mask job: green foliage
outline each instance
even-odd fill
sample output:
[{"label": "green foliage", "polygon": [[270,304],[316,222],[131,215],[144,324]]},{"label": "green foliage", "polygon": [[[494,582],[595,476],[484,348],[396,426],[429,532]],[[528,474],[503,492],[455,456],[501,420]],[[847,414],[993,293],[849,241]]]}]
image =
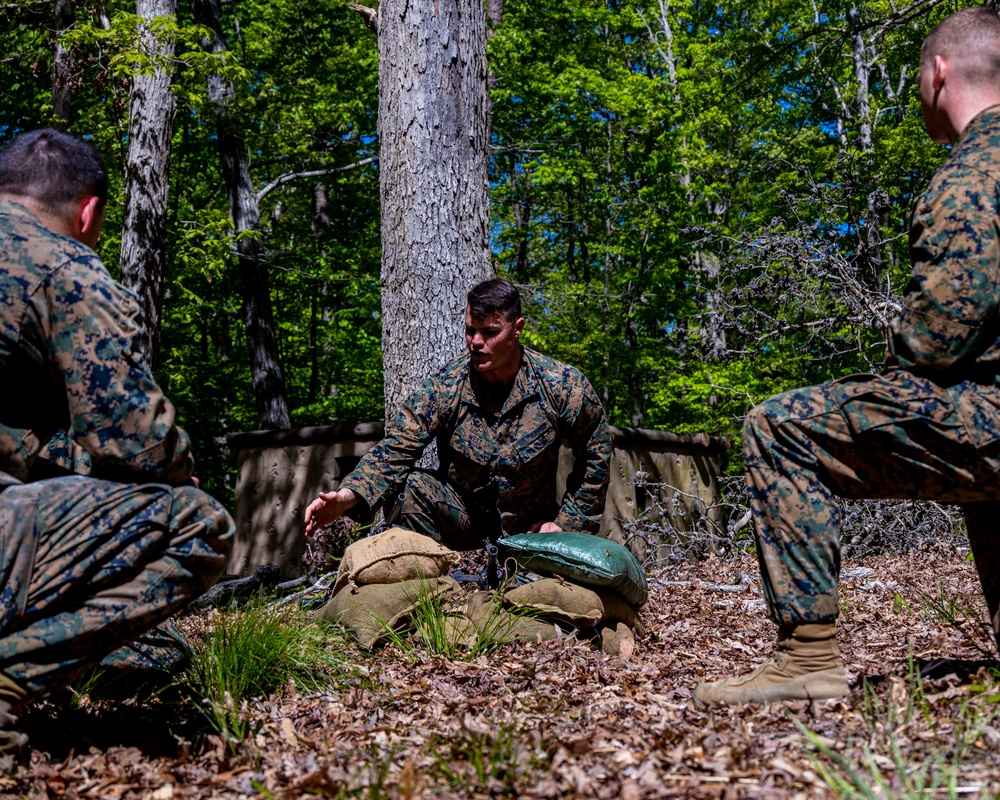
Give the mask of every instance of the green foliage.
[{"label": "green foliage", "polygon": [[[492,245],[498,271],[524,287],[528,344],[582,368],[602,396],[612,423],[731,435],[735,454],[746,409],[776,392],[852,372],[878,370],[885,350],[885,325],[908,275],[907,214],[946,150],[926,139],[914,83],[920,42],[936,21],[965,3],[923,4],[900,16],[888,0],[865,4],[740,0],[721,5],[565,2],[538,5],[508,0],[489,44],[493,134],[490,163]],[[120,244],[130,76],[159,66],[170,70],[178,103],[171,160],[167,292],[164,311],[162,380],[195,442],[203,486],[224,496],[233,489],[225,436],[257,425],[231,226],[205,78],[216,72],[233,85],[232,126],[246,143],[260,206],[279,352],[294,425],[380,418],[382,411],[377,140],[377,41],[345,3],[244,0],[222,4],[227,53],[209,55],[185,3],[176,20],[157,20],[152,28],[175,43],[175,57],[160,63],[143,48],[134,4],[111,0],[102,8],[76,3],[76,24],[60,38],[75,63],[70,129],[91,137],[112,168],[111,202],[99,253],[114,273]],[[50,10],[40,4],[5,4],[0,9],[0,74],[5,114],[0,143],[24,129],[52,123]]]},{"label": "green foliage", "polygon": [[320,625],[297,607],[273,608],[260,603],[251,606],[216,613],[210,620],[202,640],[194,645],[191,663],[181,685],[211,729],[234,745],[255,733],[243,708],[250,699],[270,696],[293,680],[297,688],[307,692],[344,682],[351,673],[350,665],[342,658],[338,640],[334,639],[328,626]]},{"label": "green foliage", "polygon": [[[377,43],[346,4],[325,0],[305,6],[284,1],[223,4],[223,24],[229,51],[211,55],[200,46],[206,30],[193,23],[187,4],[180,4],[178,19],[154,19],[150,31],[173,42],[175,54],[165,61],[152,56],[143,44],[134,4],[113,0],[101,9],[76,3],[76,23],[59,40],[73,58],[75,73],[69,129],[91,138],[108,163],[111,183],[107,220],[97,251],[116,275],[124,204],[123,181],[130,77],[162,67],[171,74],[177,105],[171,161],[166,282],[162,326],[162,366],[156,376],[178,408],[180,421],[193,438],[202,486],[225,499],[232,490],[234,466],[226,449],[226,435],[258,427],[250,377],[229,204],[219,162],[215,121],[207,98],[206,79],[214,73],[234,86],[233,119],[251,154],[251,178],[259,192],[281,177],[286,181],[261,198],[262,236],[268,263],[279,351],[292,418],[297,425],[381,418],[382,408],[379,296],[378,182],[375,164],[349,168],[376,155]],[[50,90],[54,38],[45,34],[51,12],[7,5],[0,9],[0,42],[6,53],[1,69],[5,114],[0,144],[24,129],[53,124]],[[288,175],[329,172],[290,179]]]},{"label": "green foliage", "polygon": [[505,274],[529,288],[528,316],[536,331],[530,342],[583,368],[604,397],[612,422],[682,430],[707,430],[737,436],[747,407],[783,389],[877,367],[883,355],[886,300],[901,289],[908,267],[903,236],[908,209],[945,151],[929,142],[923,132],[913,81],[921,37],[945,11],[930,11],[916,23],[896,24],[886,2],[864,7],[858,33],[865,45],[868,91],[859,91],[859,63],[854,59],[851,6],[827,3],[815,10],[797,3],[742,0],[722,7],[588,3],[550,6],[544,15],[528,3],[505,3],[504,21],[489,47],[495,74],[493,200],[495,252]]}]

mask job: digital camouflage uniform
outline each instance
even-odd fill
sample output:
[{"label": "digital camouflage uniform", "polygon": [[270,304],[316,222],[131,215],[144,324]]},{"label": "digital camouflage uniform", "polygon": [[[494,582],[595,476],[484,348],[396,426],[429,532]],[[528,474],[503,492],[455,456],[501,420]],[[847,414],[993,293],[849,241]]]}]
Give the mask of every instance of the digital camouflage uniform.
[{"label": "digital camouflage uniform", "polygon": [[834,621],[838,613],[837,590],[840,556],[840,515],[835,498],[915,498],[963,504],[973,550],[994,627],[1000,644],[1000,573],[996,570],[997,530],[1000,507],[1000,247],[1000,106],[993,106],[974,118],[916,206],[909,237],[914,272],[905,292],[903,313],[891,323],[891,355],[884,375],[860,375],[780,394],[750,412],[744,427],[744,454],[765,592],[774,622],[783,626]]},{"label": "digital camouflage uniform", "polygon": [[[597,533],[605,502],[610,454],[610,436],[604,410],[595,392],[581,371],[523,347],[520,367],[508,395],[497,394],[497,386],[482,380],[471,368],[469,354],[463,354],[436,371],[404,404],[397,414],[386,436],[342,482],[373,508],[382,500],[390,507],[402,490],[404,498],[398,525],[430,535],[457,549],[481,547],[483,538],[525,532],[537,521],[553,521],[563,529]],[[561,505],[556,498],[556,475],[561,442],[567,445],[574,454],[574,464]],[[416,462],[430,442],[436,441],[441,468],[434,474],[413,469]]]},{"label": "digital camouflage uniform", "polygon": [[[129,354],[136,303],[112,278],[89,247],[47,230],[30,211],[17,204],[0,203],[0,588],[0,670],[35,694],[61,682],[158,625],[213,583],[224,567],[234,526],[228,512],[209,496],[188,484],[193,467],[188,436],[175,424],[175,411],[145,368]],[[37,454],[56,429],[65,429],[90,456],[92,474],[32,480]]]}]

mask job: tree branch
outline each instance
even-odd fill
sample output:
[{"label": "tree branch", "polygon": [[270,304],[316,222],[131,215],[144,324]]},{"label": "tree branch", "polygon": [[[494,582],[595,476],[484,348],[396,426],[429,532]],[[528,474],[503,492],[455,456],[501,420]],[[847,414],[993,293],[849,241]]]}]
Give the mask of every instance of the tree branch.
[{"label": "tree branch", "polygon": [[293,173],[287,173],[280,176],[263,188],[257,194],[258,203],[270,192],[284,184],[296,179],[318,177],[344,172],[378,161],[378,157],[374,156],[352,164],[340,167],[321,170],[316,170]]},{"label": "tree branch", "polygon": [[378,35],[377,10],[352,2],[349,7],[358,13],[362,16],[365,26]]}]

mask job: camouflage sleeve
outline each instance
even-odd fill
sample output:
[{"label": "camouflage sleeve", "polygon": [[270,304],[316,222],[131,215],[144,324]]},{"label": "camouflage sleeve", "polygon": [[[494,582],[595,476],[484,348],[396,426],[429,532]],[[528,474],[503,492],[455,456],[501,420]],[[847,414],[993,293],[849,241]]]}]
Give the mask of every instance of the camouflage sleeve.
[{"label": "camouflage sleeve", "polygon": [[952,169],[940,172],[917,206],[911,231],[910,246],[914,264],[912,276],[905,291],[903,312],[891,324],[891,354],[888,363],[929,377],[949,372],[962,372],[972,367],[976,358],[996,341],[998,320],[997,289],[1000,258],[997,225],[996,181],[973,169]]},{"label": "camouflage sleeve", "polygon": [[598,533],[605,504],[611,449],[610,433],[604,409],[593,387],[581,373],[577,373],[579,378],[572,387],[567,408],[568,425],[563,434],[563,440],[574,454],[574,468],[567,480],[567,490],[554,523],[565,530]]},{"label": "camouflage sleeve", "polygon": [[407,476],[437,432],[440,403],[447,391],[434,375],[424,382],[420,389],[409,396],[394,416],[383,439],[363,457],[355,469],[342,481],[341,486],[352,490],[364,500],[371,511],[385,498],[393,498],[401,491]]},{"label": "camouflage sleeve", "polygon": [[175,410],[154,381],[147,367],[134,359],[129,348],[138,310],[133,298],[115,282],[95,257],[73,259],[54,273],[45,293],[49,360],[61,374],[69,409],[70,434],[92,458],[94,477],[131,481],[185,482],[192,474],[193,464],[188,436],[176,425]]}]

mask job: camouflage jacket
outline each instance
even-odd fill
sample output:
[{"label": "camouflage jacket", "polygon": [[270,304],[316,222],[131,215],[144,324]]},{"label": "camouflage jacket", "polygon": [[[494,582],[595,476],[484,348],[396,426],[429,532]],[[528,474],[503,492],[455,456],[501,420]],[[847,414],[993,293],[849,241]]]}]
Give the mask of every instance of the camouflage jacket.
[{"label": "camouflage jacket", "polygon": [[[342,483],[359,495],[373,508],[381,498],[397,495],[424,448],[434,439],[437,443],[441,476],[458,489],[473,513],[499,509],[504,533],[522,533],[537,521],[553,521],[563,529],[597,533],[605,502],[610,454],[610,436],[604,410],[593,388],[579,370],[522,347],[521,366],[501,409],[490,399],[490,388],[471,371],[467,352],[440,368],[404,403],[383,439]],[[556,476],[561,442],[566,444],[574,454],[574,466],[560,505],[556,496]]]},{"label": "camouflage jacket", "polygon": [[891,322],[891,354],[887,364],[930,378],[943,387],[966,381],[989,385],[1000,379],[1000,105],[982,111],[963,132],[951,154],[917,202],[910,232],[910,248],[914,266],[900,316]]},{"label": "camouflage jacket", "polygon": [[27,480],[30,467],[51,434],[64,427],[91,457],[94,477],[136,482],[157,481],[179,483],[190,477],[193,466],[189,438],[175,423],[175,411],[147,370],[129,352],[138,307],[131,295],[114,281],[93,251],[73,239],[48,231],[30,211],[17,203],[0,203],[0,486]]}]

